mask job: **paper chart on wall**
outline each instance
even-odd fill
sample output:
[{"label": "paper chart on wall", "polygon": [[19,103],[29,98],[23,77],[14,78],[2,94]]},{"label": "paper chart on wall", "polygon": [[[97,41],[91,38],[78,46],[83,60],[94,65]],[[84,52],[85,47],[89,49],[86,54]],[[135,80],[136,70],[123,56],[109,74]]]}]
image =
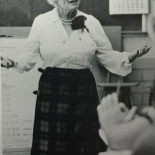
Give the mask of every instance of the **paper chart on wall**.
[{"label": "paper chart on wall", "polygon": [[[2,82],[1,86],[2,92],[2,121],[3,143],[3,149],[16,148],[27,148],[31,147],[32,139],[33,126],[36,97],[33,93],[34,90],[37,90],[38,85],[38,81],[41,74],[37,70],[38,67],[40,67],[41,61],[39,65],[39,62],[34,69],[28,72],[29,73],[20,74],[12,69],[7,70],[6,68],[2,68],[1,72]],[[1,51],[3,56],[11,56],[19,54],[19,50],[15,51],[15,48],[21,46],[25,43],[25,40],[3,40]]]}]

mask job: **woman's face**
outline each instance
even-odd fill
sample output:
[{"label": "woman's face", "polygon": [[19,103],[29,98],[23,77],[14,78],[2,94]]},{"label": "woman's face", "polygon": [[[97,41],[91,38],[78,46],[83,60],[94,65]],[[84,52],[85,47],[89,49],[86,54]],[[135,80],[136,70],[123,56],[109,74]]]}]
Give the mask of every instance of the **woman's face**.
[{"label": "woman's face", "polygon": [[58,8],[60,9],[67,10],[68,11],[73,10],[78,8],[81,2],[81,0],[57,0],[58,2]]}]

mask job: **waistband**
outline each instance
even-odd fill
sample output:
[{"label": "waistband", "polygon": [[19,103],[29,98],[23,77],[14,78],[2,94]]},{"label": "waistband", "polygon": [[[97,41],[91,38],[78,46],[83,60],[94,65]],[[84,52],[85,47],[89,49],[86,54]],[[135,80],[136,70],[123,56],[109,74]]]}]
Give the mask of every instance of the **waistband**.
[{"label": "waistband", "polygon": [[44,69],[40,68],[38,68],[38,71],[42,73],[47,72],[56,72],[69,73],[90,73],[91,72],[90,69],[86,68],[87,69],[75,69],[61,68],[52,67],[48,67]]}]

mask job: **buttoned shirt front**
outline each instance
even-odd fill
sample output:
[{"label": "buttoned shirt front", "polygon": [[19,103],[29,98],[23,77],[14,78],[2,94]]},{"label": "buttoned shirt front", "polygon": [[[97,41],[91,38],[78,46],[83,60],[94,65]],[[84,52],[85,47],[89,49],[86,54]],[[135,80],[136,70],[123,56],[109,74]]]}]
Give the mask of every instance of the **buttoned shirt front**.
[{"label": "buttoned shirt front", "polygon": [[128,60],[128,52],[122,52],[114,51],[109,40],[105,34],[103,28],[97,19],[90,15],[84,13],[78,10],[77,12],[77,16],[82,15],[88,19],[85,22],[86,27],[89,29],[89,33],[85,28],[82,33],[81,29],[72,31],[73,32],[69,37],[58,15],[57,9],[56,8],[44,14],[42,14],[35,18],[34,22],[31,29],[24,52],[19,55],[13,59],[16,63],[16,67],[20,72],[27,71],[33,68],[38,60],[38,56],[40,56],[44,63],[42,68],[50,67],[65,68],[77,69],[92,68],[91,63],[94,55],[96,55],[100,63],[110,71],[119,75],[125,75],[131,72],[132,67]]}]

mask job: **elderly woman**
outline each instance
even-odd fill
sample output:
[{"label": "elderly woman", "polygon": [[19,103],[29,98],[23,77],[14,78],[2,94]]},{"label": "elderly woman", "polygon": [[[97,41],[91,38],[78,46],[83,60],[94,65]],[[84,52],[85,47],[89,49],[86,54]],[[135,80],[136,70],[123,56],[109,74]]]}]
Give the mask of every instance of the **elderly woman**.
[{"label": "elderly woman", "polygon": [[138,57],[143,55],[149,51],[149,48],[145,47],[142,49],[131,53],[114,51],[102,27],[97,19],[90,15],[84,13],[78,10],[77,9],[80,4],[81,0],[48,0],[49,3],[55,7],[52,11],[40,15],[35,19],[26,45],[25,52],[15,58],[10,59],[2,58],[2,66],[11,67],[18,69],[20,73],[28,71],[34,67],[37,61],[37,57],[40,56],[44,63],[41,70],[39,69],[42,73],[39,83],[39,87],[37,95],[37,100],[35,112],[35,117],[31,155],[69,155],[73,154],[82,155],[97,155],[97,153],[106,150],[106,146],[98,136],[99,123],[96,108],[99,103],[95,81],[93,75],[90,70],[91,66],[91,62],[95,54],[102,65],[112,72],[124,76],[131,72],[131,62],[135,60]]}]

